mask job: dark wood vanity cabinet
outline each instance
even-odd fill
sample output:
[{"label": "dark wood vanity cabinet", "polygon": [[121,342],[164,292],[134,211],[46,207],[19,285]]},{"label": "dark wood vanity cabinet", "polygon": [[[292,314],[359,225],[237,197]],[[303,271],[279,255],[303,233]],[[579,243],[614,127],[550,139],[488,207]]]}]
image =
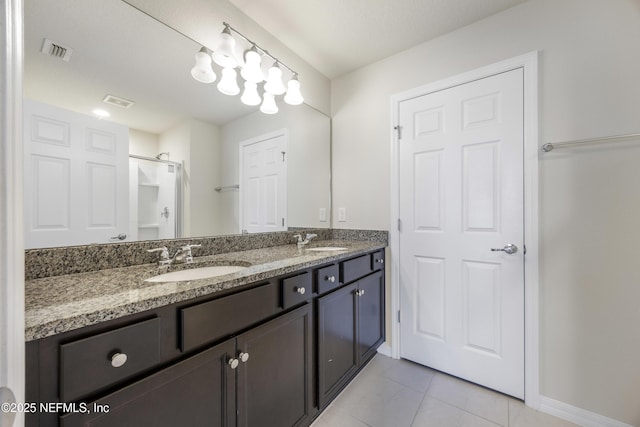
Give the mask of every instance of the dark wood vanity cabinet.
[{"label": "dark wood vanity cabinet", "polygon": [[93,426],[97,427],[126,426],[220,426],[230,427],[235,425],[235,392],[236,388],[235,373],[227,364],[227,360],[234,355],[235,347],[234,339],[225,342],[162,370],[144,379],[122,388],[102,398],[86,403],[86,411],[71,412],[60,417],[60,426],[67,427]]},{"label": "dark wood vanity cabinet", "polygon": [[384,253],[380,252],[342,262],[342,277],[352,282],[317,299],[318,349],[318,373],[319,407],[324,408],[352,378],[356,372],[372,358],[378,347],[384,340],[384,271],[376,267],[375,260],[383,259]]},{"label": "dark wood vanity cabinet", "polygon": [[[60,417],[60,425],[64,427],[99,426],[155,426],[159,427],[190,426],[258,426],[262,425],[288,427],[308,424],[311,416],[312,336],[312,304],[306,305],[184,360],[102,398],[87,403],[88,413],[71,413]],[[100,412],[101,407],[108,411]]]},{"label": "dark wood vanity cabinet", "polygon": [[[303,270],[215,298],[203,297],[27,343],[27,401],[48,403],[63,402],[69,406],[62,410],[26,415],[26,426],[210,426],[233,427],[269,426],[277,427],[308,426],[319,412],[374,354],[377,347],[384,339],[384,270],[374,269],[374,261],[383,251]],[[343,274],[353,281],[344,284]],[[370,266],[363,270],[366,259]]]},{"label": "dark wood vanity cabinet", "polygon": [[237,425],[242,427],[257,426],[284,427],[309,425],[312,417],[312,378],[314,370],[312,365],[313,333],[312,304],[306,305],[249,331],[237,337],[238,358],[242,360],[244,354],[249,358],[237,368]]}]

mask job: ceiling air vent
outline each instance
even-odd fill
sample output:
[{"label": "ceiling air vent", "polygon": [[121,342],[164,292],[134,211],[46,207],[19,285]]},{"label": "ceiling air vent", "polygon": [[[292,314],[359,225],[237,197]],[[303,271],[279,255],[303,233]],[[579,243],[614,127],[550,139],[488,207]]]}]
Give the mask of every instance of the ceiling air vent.
[{"label": "ceiling air vent", "polygon": [[109,94],[107,94],[103,100],[105,103],[123,108],[129,108],[135,104],[135,102],[124,98],[119,97]]},{"label": "ceiling air vent", "polygon": [[71,48],[45,38],[43,41],[43,45],[41,51],[43,53],[50,56],[61,59],[68,63],[73,52]]}]

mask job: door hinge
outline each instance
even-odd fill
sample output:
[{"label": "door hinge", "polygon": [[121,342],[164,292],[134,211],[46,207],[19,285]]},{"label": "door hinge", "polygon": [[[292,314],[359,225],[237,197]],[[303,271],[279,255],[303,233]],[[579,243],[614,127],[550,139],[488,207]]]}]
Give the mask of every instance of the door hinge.
[{"label": "door hinge", "polygon": [[286,152],[285,151],[281,151],[282,157],[282,162],[285,162],[285,156]]},{"label": "door hinge", "polygon": [[398,219],[397,222],[397,230],[400,231],[401,231],[401,219]]},{"label": "door hinge", "polygon": [[284,228],[285,222],[285,218],[282,218],[282,225]]},{"label": "door hinge", "polygon": [[397,322],[400,323],[400,310],[398,310],[397,313]]},{"label": "door hinge", "polygon": [[397,132],[397,139],[400,140],[402,135],[401,130],[402,129],[400,125],[396,125],[398,126],[394,126],[394,128]]}]

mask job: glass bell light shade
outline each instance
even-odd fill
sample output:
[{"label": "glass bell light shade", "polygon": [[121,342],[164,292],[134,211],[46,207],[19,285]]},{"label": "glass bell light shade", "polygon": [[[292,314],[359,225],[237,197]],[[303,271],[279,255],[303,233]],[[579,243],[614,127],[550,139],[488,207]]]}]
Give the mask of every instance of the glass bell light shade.
[{"label": "glass bell light shade", "polygon": [[232,96],[236,95],[241,91],[237,83],[237,71],[233,68],[223,68],[222,72],[222,76],[217,86],[218,89],[221,93]]},{"label": "glass bell light shade", "polygon": [[227,26],[220,35],[221,40],[217,48],[214,52],[212,56],[214,62],[224,68],[235,68],[238,64],[234,51],[236,42]]},{"label": "glass bell light shade", "polygon": [[246,81],[244,84],[244,91],[242,97],[241,95],[241,100],[244,104],[252,106],[259,105],[262,101],[258,93],[257,88],[257,83]]},{"label": "glass bell light shade", "polygon": [[301,104],[304,100],[301,94],[300,89],[300,84],[298,80],[297,75],[294,75],[289,81],[287,85],[287,92],[284,98],[285,102],[290,105],[297,105]]},{"label": "glass bell light shade", "polygon": [[191,70],[191,74],[194,79],[200,82],[205,83],[210,83],[214,82],[217,76],[216,75],[212,68],[212,59],[210,55],[204,47],[195,55],[196,62],[194,66]]},{"label": "glass bell light shade", "polygon": [[278,108],[275,102],[275,99],[273,94],[266,92],[265,92],[263,97],[263,101],[261,107],[260,106],[260,111],[266,114],[275,114],[278,112]]},{"label": "glass bell light shade", "polygon": [[268,71],[268,76],[264,88],[265,92],[267,92],[273,95],[280,95],[285,92],[285,88],[282,82],[282,71],[276,62]]},{"label": "glass bell light shade", "polygon": [[262,58],[255,47],[254,45],[252,48],[246,51],[244,55],[245,63],[241,71],[241,75],[247,82],[258,83],[262,82],[264,79],[263,73],[261,67],[261,62]]}]

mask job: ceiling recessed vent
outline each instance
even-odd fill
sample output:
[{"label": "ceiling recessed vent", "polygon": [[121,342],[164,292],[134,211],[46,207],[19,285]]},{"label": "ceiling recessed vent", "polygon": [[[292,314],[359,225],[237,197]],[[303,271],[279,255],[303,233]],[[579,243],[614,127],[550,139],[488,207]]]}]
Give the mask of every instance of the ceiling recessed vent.
[{"label": "ceiling recessed vent", "polygon": [[71,48],[45,38],[43,41],[41,52],[49,56],[61,59],[68,63],[73,52]]},{"label": "ceiling recessed vent", "polygon": [[109,94],[107,94],[103,100],[105,103],[123,108],[129,108],[135,104],[135,102],[130,100],[119,97]]}]

